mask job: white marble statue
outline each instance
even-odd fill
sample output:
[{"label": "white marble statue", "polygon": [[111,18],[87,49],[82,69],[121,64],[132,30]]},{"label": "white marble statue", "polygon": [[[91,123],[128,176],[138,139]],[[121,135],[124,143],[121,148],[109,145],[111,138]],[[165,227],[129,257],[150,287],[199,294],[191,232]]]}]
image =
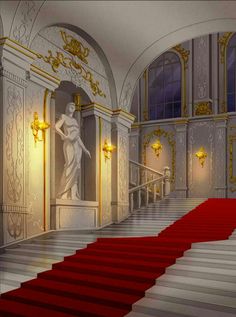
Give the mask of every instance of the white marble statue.
[{"label": "white marble statue", "polygon": [[90,152],[87,150],[80,137],[80,131],[79,126],[77,120],[73,116],[75,109],[75,105],[72,101],[66,105],[65,114],[62,114],[60,119],[56,122],[55,127],[56,131],[61,137],[64,142],[63,147],[64,156],[65,160],[64,170],[61,179],[60,188],[58,194],[58,198],[63,199],[79,200],[80,196],[78,190],[78,176],[81,165],[81,159],[83,150],[91,159]]}]

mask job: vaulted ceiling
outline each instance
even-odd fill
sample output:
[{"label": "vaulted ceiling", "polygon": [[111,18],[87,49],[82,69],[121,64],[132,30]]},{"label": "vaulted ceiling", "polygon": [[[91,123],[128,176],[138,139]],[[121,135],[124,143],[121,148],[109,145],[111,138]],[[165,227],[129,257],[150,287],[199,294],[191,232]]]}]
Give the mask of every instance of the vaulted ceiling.
[{"label": "vaulted ceiling", "polygon": [[[114,76],[117,94],[118,104],[128,89],[132,91],[139,76],[152,60],[167,49],[186,40],[209,33],[228,31],[236,31],[236,1],[231,1],[29,1],[35,4],[33,17],[31,23],[29,35],[29,44],[37,33],[43,28],[50,25],[62,23],[76,26],[90,35],[100,46],[107,58]],[[17,10],[25,3],[27,8],[28,1],[0,1],[0,13],[3,23],[3,35],[11,37],[13,30],[12,26],[15,22]],[[22,14],[22,19],[27,18]]]}]

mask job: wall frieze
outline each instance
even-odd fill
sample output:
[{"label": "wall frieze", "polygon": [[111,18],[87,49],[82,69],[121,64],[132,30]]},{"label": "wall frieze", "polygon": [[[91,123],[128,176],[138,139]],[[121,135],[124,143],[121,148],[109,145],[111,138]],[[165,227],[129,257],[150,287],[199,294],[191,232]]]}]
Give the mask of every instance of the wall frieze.
[{"label": "wall frieze", "polygon": [[27,79],[22,79],[24,78],[20,77],[13,73],[5,69],[3,68],[5,67],[0,66],[0,77],[5,77],[12,81],[13,82],[25,88],[27,87],[28,83]]}]

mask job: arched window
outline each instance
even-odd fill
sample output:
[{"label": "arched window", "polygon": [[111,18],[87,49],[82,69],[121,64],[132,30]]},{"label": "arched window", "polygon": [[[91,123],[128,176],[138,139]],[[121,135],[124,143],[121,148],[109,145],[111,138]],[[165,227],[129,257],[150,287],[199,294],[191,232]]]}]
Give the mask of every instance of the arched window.
[{"label": "arched window", "polygon": [[181,63],[179,58],[177,54],[171,52],[167,52],[163,54],[149,66],[148,79],[148,94],[149,116],[149,120],[163,119],[168,118],[181,117]]},{"label": "arched window", "polygon": [[227,51],[227,111],[229,112],[236,111],[236,33],[230,40],[228,44]]}]

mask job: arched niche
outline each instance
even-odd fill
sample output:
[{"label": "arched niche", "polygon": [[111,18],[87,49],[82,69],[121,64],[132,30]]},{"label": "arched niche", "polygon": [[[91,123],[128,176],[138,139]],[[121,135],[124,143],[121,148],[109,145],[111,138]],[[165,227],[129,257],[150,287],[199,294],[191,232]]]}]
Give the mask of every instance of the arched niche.
[{"label": "arched niche", "polygon": [[57,24],[43,28],[34,38],[31,43],[30,48],[38,53],[38,58],[34,61],[34,65],[57,77],[63,81],[72,81],[77,87],[81,87],[89,97],[91,101],[105,106],[109,108],[117,108],[116,92],[114,80],[111,68],[105,55],[100,47],[94,39],[85,32],[77,27],[65,24]]},{"label": "arched niche", "polygon": [[[60,119],[61,115],[65,113],[65,110],[67,103],[75,101],[76,96],[80,95],[80,105],[83,105],[91,103],[91,101],[89,97],[83,89],[75,86],[72,82],[66,81],[62,81],[59,86],[55,91],[54,97],[55,99],[55,111],[54,120],[55,122],[51,122],[53,127],[57,119]],[[54,155],[53,153],[55,163],[53,164],[55,173],[55,199],[57,196],[58,190],[60,186],[60,182],[65,163],[63,151],[63,142],[60,136],[56,133],[52,133],[50,138],[56,138],[51,140],[51,144],[54,144],[55,150]],[[89,197],[89,193],[85,193],[84,178],[84,171],[85,159],[90,159],[83,154],[82,156],[80,172],[78,176],[78,190],[82,201],[83,199],[88,197],[92,200],[93,197]],[[80,111],[76,110],[74,114],[74,118],[79,122],[81,138],[86,147],[89,145],[89,141],[84,134],[83,129],[83,122],[81,116]]]}]

